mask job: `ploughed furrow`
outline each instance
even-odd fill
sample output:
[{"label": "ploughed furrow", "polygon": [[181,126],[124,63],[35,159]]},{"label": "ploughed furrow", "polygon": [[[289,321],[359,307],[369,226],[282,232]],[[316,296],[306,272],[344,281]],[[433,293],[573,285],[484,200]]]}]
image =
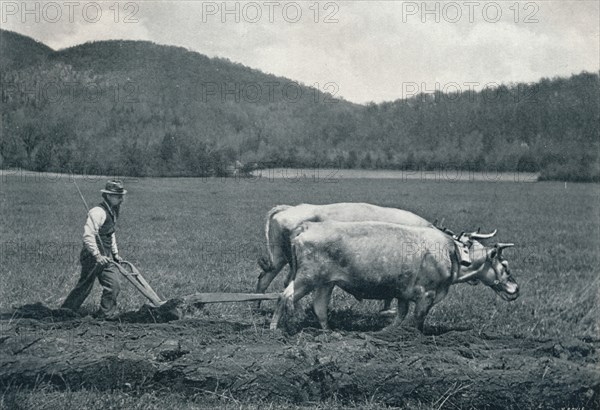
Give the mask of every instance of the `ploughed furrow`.
[{"label": "ploughed furrow", "polygon": [[261,323],[237,323],[193,318],[167,323],[102,322],[91,318],[66,317],[62,320],[55,316],[50,321],[39,318],[2,319],[0,339],[0,384],[3,389],[34,387],[46,382],[58,387],[108,389],[169,390],[193,394],[201,392],[226,392],[237,399],[303,403],[332,398],[356,402],[369,398],[377,402],[400,406],[416,402],[483,408],[553,408],[574,406],[598,409],[600,388],[600,370],[598,366],[598,341],[569,338],[562,340],[539,340],[452,330],[436,335],[423,335],[409,327],[375,332],[324,332],[308,328],[294,335],[268,331],[268,317]]}]

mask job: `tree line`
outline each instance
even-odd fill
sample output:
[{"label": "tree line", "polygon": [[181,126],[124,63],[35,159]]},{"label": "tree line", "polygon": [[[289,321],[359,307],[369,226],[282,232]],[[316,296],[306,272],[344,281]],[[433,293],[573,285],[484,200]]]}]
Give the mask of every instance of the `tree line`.
[{"label": "tree line", "polygon": [[[112,41],[89,43],[59,51],[30,46],[36,58],[23,59],[24,39],[3,30],[2,91],[0,161],[2,167],[23,167],[31,170],[144,176],[222,176],[231,174],[236,163],[245,171],[257,167],[329,167],[379,169],[454,169],[539,172],[542,179],[600,181],[599,144],[599,73],[582,72],[567,78],[544,78],[537,82],[508,84],[483,90],[452,93],[436,92],[379,104],[357,105],[286,78],[277,77],[222,59],[214,59],[177,47],[161,46],[146,42]],[[19,42],[17,64],[10,64],[11,44]]]}]

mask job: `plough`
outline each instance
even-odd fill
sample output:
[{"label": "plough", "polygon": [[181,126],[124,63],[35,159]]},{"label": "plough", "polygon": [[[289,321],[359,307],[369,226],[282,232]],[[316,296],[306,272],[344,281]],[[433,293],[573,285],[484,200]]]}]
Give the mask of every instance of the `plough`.
[{"label": "plough", "polygon": [[179,309],[182,305],[187,306],[194,305],[196,306],[211,303],[243,302],[269,300],[276,300],[280,297],[279,293],[228,293],[224,292],[202,293],[197,293],[172,299],[168,301],[161,299],[134,265],[130,262],[126,261],[122,261],[121,263],[113,262],[124,277],[144,296],[151,302],[151,306],[155,308],[159,308],[165,304],[176,305]]}]

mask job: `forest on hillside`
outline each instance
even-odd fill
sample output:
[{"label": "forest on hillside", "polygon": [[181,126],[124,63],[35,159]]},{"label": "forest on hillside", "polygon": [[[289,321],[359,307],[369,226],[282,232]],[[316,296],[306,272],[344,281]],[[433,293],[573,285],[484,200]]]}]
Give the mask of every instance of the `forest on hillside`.
[{"label": "forest on hillside", "polygon": [[131,41],[107,41],[86,44],[59,51],[48,49],[28,38],[2,30],[1,66],[2,96],[1,114],[0,167],[20,167],[33,170],[135,176],[201,176],[230,174],[235,163],[247,170],[254,167],[327,167],[381,169],[453,169],[539,172],[542,179],[599,181],[600,73],[583,72],[567,78],[544,78],[535,83],[506,84],[484,90],[453,93],[436,92],[379,104],[357,105],[328,94],[329,86],[311,87],[221,59],[212,59],[186,49]]}]

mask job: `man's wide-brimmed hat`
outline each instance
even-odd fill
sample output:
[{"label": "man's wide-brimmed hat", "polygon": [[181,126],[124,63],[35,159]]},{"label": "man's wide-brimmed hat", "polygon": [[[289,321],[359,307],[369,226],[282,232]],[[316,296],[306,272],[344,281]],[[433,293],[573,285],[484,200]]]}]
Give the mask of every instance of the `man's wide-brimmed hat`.
[{"label": "man's wide-brimmed hat", "polygon": [[123,195],[127,193],[127,189],[126,191],[123,186],[123,182],[119,180],[110,180],[112,181],[108,181],[104,189],[101,190],[102,193],[118,195]]}]

